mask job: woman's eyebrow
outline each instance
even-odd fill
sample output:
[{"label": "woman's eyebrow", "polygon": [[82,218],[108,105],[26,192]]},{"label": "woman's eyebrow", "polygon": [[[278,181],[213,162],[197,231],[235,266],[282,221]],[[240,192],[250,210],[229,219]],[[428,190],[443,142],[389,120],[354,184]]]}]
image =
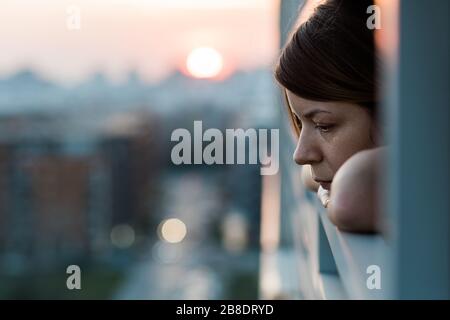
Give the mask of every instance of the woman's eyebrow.
[{"label": "woman's eyebrow", "polygon": [[331,112],[324,110],[319,109],[315,109],[313,110],[312,110],[304,114],[303,117],[309,119],[316,115],[316,114],[321,113],[326,113],[331,114]]},{"label": "woman's eyebrow", "polygon": [[[325,110],[319,109],[314,109],[304,114],[303,117],[309,119],[313,117],[315,115],[319,113],[326,113],[331,114],[331,112]],[[284,97],[287,103],[288,107],[293,114],[299,118],[300,118],[300,116],[295,110],[292,106],[291,104],[288,96],[286,90],[284,90]]]}]

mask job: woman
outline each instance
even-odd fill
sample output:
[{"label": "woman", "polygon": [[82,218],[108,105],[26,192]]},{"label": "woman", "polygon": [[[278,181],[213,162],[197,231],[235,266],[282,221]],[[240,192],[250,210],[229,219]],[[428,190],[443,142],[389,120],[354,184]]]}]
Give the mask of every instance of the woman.
[{"label": "woman", "polygon": [[307,19],[295,31],[283,50],[275,71],[275,77],[283,88],[290,117],[296,134],[297,144],[293,157],[296,163],[303,166],[303,180],[309,188],[316,190],[328,212],[331,221],[339,228],[348,231],[369,232],[378,231],[377,218],[377,180],[381,153],[377,120],[377,103],[376,59],[373,30],[367,28],[367,8],[372,5],[372,1],[336,0],[328,0],[321,3]]}]

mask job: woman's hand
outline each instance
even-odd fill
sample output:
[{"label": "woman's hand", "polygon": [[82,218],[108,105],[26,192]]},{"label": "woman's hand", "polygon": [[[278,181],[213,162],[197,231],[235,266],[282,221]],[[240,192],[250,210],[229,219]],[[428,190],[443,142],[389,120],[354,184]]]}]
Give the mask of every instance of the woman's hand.
[{"label": "woman's hand", "polygon": [[330,201],[330,191],[325,189],[321,186],[319,186],[317,193],[318,196],[322,204],[325,208],[327,208]]}]

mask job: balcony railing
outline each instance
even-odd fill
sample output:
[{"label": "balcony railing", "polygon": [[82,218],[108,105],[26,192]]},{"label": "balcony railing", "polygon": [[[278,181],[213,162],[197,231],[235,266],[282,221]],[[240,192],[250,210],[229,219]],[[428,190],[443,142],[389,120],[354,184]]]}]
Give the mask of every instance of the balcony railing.
[{"label": "balcony railing", "polygon": [[[448,14],[449,4],[446,0],[435,0],[432,5],[420,0],[396,1],[380,1],[375,1],[381,8],[383,17],[382,28],[377,39],[377,47],[383,57],[384,69],[381,77],[385,87],[380,98],[383,102],[389,147],[387,164],[384,208],[389,229],[389,236],[385,235],[366,235],[341,232],[329,221],[326,210],[322,207],[315,194],[305,190],[301,185],[297,167],[292,162],[291,156],[294,146],[290,144],[286,118],[280,115],[280,137],[285,141],[280,150],[281,159],[279,180],[280,208],[276,213],[280,220],[274,226],[280,229],[278,249],[263,250],[262,256],[271,255],[272,279],[277,279],[277,292],[270,295],[261,294],[262,298],[283,297],[313,299],[450,299],[450,240],[449,165],[450,161],[449,146],[449,59]],[[281,40],[283,44],[290,29],[298,17],[298,8],[304,2],[299,0],[286,0],[281,2]],[[262,258],[262,271],[265,266]]]}]

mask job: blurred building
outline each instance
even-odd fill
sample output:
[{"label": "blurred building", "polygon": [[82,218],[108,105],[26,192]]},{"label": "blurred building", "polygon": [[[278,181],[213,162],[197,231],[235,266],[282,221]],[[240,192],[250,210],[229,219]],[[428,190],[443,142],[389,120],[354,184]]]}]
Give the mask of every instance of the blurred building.
[{"label": "blurred building", "polygon": [[233,166],[229,166],[226,171],[225,182],[226,188],[223,190],[226,201],[225,203],[228,207],[229,212],[241,215],[245,222],[246,226],[248,241],[247,245],[253,249],[258,250],[260,243],[260,224],[261,202],[261,182],[260,167],[257,165],[235,165]]},{"label": "blurred building", "polygon": [[136,229],[137,236],[148,234],[152,208],[156,207],[158,199],[157,178],[161,170],[157,147],[157,134],[153,133],[149,118],[141,115],[135,117],[137,122],[129,121],[133,115],[116,117],[105,126],[81,136],[73,127],[58,128],[58,118],[26,115],[0,119],[5,123],[16,124],[3,126],[0,149],[0,257],[5,259],[5,266],[24,265],[47,267],[72,259],[83,260],[107,257],[113,248],[111,240],[111,232],[115,225],[127,224]]},{"label": "blurred building", "polygon": [[8,177],[9,171],[10,173],[11,157],[10,146],[6,144],[0,144],[0,252],[4,252],[7,239],[7,218],[6,211],[9,206],[10,196],[8,185],[9,180]]},{"label": "blurred building", "polygon": [[86,253],[90,251],[90,242],[88,231],[88,206],[90,198],[89,185],[90,162],[88,158],[75,159],[64,155],[46,156],[42,155],[31,161],[23,161],[18,169],[27,177],[28,195],[32,204],[31,208],[33,213],[33,246],[34,256],[41,258],[43,261],[60,256],[70,256],[76,253]]},{"label": "blurred building", "polygon": [[137,113],[133,114],[128,113],[114,115],[108,118],[102,126],[101,133],[100,150],[105,163],[110,180],[111,204],[111,225],[118,225],[125,224],[130,225],[140,233],[148,233],[148,229],[151,222],[151,212],[156,210],[159,195],[159,191],[157,187],[162,164],[162,156],[159,150],[160,140],[157,120],[142,114]]}]

